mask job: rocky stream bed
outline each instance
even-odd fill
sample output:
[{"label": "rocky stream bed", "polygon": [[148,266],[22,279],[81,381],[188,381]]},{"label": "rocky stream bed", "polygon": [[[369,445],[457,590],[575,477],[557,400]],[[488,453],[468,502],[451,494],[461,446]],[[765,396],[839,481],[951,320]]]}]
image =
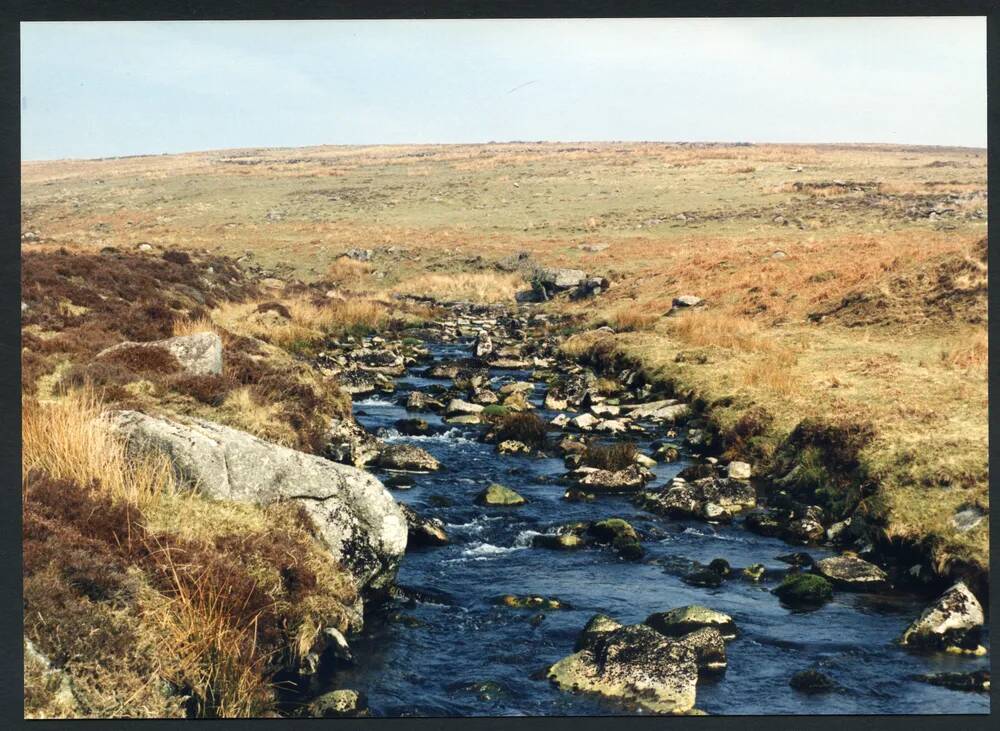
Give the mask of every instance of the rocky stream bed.
[{"label": "rocky stream bed", "polygon": [[[322,679],[326,689],[353,689],[367,702],[367,713],[379,716],[527,715],[589,715],[656,712],[730,714],[988,713],[988,641],[978,600],[960,582],[937,598],[902,589],[866,544],[816,506],[766,502],[745,463],[720,464],[701,449],[702,431],[685,421],[690,411],[632,371],[616,373],[611,387],[590,370],[560,358],[544,317],[524,308],[453,307],[451,317],[418,331],[356,341],[320,355],[316,365],[336,375],[353,394],[356,419],[369,433],[352,432],[330,448],[340,460],[365,464],[406,508],[410,539],[393,590],[367,605],[364,630],[350,640],[352,661],[341,661]],[[509,413],[535,414],[549,425],[544,436],[500,428]],[[335,715],[354,703],[354,694],[321,695],[312,710],[317,715]],[[604,470],[586,466],[592,455],[629,459],[629,466]]]}]

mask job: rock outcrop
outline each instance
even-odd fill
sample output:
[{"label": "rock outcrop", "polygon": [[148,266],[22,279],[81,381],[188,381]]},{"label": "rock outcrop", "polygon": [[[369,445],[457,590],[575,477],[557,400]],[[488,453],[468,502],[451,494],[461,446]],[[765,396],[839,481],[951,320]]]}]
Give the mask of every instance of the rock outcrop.
[{"label": "rock outcrop", "polygon": [[106,415],[115,430],[126,439],[130,450],[167,455],[179,480],[210,498],[260,504],[294,501],[303,506],[316,525],[321,538],[336,559],[350,571],[360,589],[383,589],[392,582],[407,543],[407,524],[402,510],[378,480],[364,471],[258,439],[250,434],[209,421],[192,419],[186,425],[133,411],[118,411]]},{"label": "rock outcrop", "polygon": [[176,359],[179,369],[191,375],[221,375],[223,367],[223,348],[220,336],[214,332],[202,332],[184,336],[180,336],[157,341],[141,342],[123,342],[101,351],[95,358],[100,359],[111,357],[124,357],[130,353],[142,358],[142,351],[156,351],[165,352]]}]

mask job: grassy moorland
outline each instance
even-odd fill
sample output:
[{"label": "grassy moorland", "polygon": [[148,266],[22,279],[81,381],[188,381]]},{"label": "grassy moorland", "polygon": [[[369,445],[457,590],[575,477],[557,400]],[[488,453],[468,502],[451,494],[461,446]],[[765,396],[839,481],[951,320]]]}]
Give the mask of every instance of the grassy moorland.
[{"label": "grassy moorland", "polygon": [[[706,407],[727,449],[777,471],[799,465],[798,479],[820,490],[835,488],[837,501],[882,526],[886,536],[929,552],[941,572],[985,569],[988,564],[986,258],[986,156],[983,150],[871,146],[709,146],[607,143],[340,147],[225,151],[101,160],[23,164],[23,252],[44,257],[57,248],[95,253],[107,245],[130,250],[146,242],[161,250],[195,250],[236,257],[267,275],[319,283],[337,294],[323,307],[290,291],[220,301],[196,313],[235,339],[250,337],[293,352],[336,328],[377,327],[396,314],[392,293],[510,302],[523,284],[517,275],[495,269],[496,262],[523,251],[542,264],[581,268],[610,278],[612,288],[594,301],[554,301],[545,306],[579,316],[580,331],[564,345],[573,355],[628,358]],[[293,445],[309,443],[309,421],[282,419],[283,410],[258,397],[267,383],[232,384],[205,396],[218,418]],[[163,376],[153,381],[157,401],[196,411],[206,405]],[[254,318],[276,297],[292,314],[292,325],[280,333]],[[665,316],[675,295],[703,296],[706,307]],[[29,320],[25,332],[48,344],[54,327]],[[91,305],[66,292],[61,317]],[[373,250],[366,263],[337,258],[350,248]],[[616,333],[591,331],[607,323]],[[971,512],[982,520],[954,520]],[[151,392],[131,388],[131,399]]]}]

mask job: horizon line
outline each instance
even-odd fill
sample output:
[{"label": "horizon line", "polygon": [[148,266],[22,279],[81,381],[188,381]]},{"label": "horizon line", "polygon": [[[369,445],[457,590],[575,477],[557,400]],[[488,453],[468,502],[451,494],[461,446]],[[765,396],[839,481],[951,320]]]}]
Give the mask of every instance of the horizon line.
[{"label": "horizon line", "polygon": [[690,145],[745,147],[781,146],[786,147],[818,147],[822,146],[942,149],[982,152],[988,152],[988,146],[889,142],[788,142],[774,141],[764,142],[700,140],[491,140],[482,142],[418,142],[322,143],[303,145],[287,145],[208,148],[169,152],[154,152],[92,157],[65,157],[21,159],[21,163],[97,162],[152,157],[164,157],[255,150],[297,150],[313,148],[434,147],[477,147],[511,145],[535,145],[576,144],[605,145],[616,144],[685,146]]}]

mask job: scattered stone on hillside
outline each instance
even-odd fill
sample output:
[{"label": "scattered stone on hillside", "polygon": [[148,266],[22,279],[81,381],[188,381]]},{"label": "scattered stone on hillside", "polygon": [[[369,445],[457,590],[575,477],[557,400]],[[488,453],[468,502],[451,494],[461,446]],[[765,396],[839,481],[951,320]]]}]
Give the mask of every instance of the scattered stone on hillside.
[{"label": "scattered stone on hillside", "polygon": [[901,640],[901,645],[922,649],[943,649],[954,647],[966,650],[974,650],[978,648],[981,629],[984,622],[984,613],[981,605],[974,595],[963,582],[958,582],[947,590],[914,621],[903,634]]},{"label": "scattered stone on hillside", "polygon": [[724,638],[731,639],[736,636],[736,627],[732,617],[727,614],[699,605],[688,605],[665,612],[650,614],[643,623],[669,637],[679,637],[704,627],[712,627],[719,631]]},{"label": "scattered stone on hillside", "polygon": [[966,532],[981,524],[987,515],[987,512],[978,506],[973,505],[959,510],[954,515],[951,520],[952,525],[960,532]]},{"label": "scattered stone on hillside", "polygon": [[400,504],[401,509],[406,519],[408,530],[408,547],[425,546],[439,546],[449,544],[449,539],[444,528],[444,523],[439,519],[420,516],[413,508]]},{"label": "scattered stone on hillside", "polygon": [[390,469],[408,471],[426,472],[439,470],[441,466],[440,462],[425,450],[409,444],[390,444],[383,447],[372,463],[375,466]]},{"label": "scattered stone on hillside", "polygon": [[629,625],[608,633],[597,641],[592,649],[584,649],[557,662],[548,669],[548,678],[561,689],[596,693],[656,713],[684,713],[694,708],[698,670],[694,654],[689,647],[663,636],[645,625]]},{"label": "scattered stone on hillside", "polygon": [[672,302],[673,307],[678,308],[685,308],[696,307],[703,304],[703,298],[693,295],[680,295],[682,296],[675,297]]},{"label": "scattered stone on hillside", "polygon": [[476,502],[481,505],[488,506],[504,506],[508,507],[524,505],[526,501],[522,496],[515,491],[507,487],[494,482],[476,496]]},{"label": "scattered stone on hillside", "polygon": [[822,673],[814,669],[807,669],[796,673],[790,678],[789,683],[790,687],[800,692],[813,694],[829,692],[835,689],[835,685],[829,677]]},{"label": "scattered stone on hillside", "polygon": [[339,257],[343,257],[362,262],[367,262],[371,260],[373,253],[372,249],[351,248],[342,253]]},{"label": "scattered stone on hillside", "polygon": [[223,347],[221,338],[214,332],[203,332],[190,335],[174,337],[162,340],[145,342],[123,342],[97,353],[96,360],[127,351],[139,351],[151,349],[164,350],[174,356],[183,371],[193,375],[221,375],[223,367]]},{"label": "scattered stone on hillside", "polygon": [[877,566],[855,556],[847,555],[823,558],[815,564],[814,571],[828,580],[837,588],[859,590],[867,590],[880,588],[886,584],[888,580],[887,573]]},{"label": "scattered stone on hillside", "polygon": [[407,543],[407,524],[401,508],[378,480],[362,470],[267,442],[241,431],[201,419],[190,419],[186,425],[131,411],[118,411],[107,415],[111,426],[126,439],[130,453],[159,453],[168,457],[179,480],[210,498],[265,505],[290,500],[302,506],[314,522],[321,537],[335,559],[351,572],[360,588],[380,589],[392,583]]},{"label": "scattered stone on hillside", "polygon": [[727,475],[730,479],[741,480],[749,480],[751,476],[751,467],[748,463],[740,461],[731,461],[727,467]]},{"label": "scattered stone on hillside", "polygon": [[592,243],[588,244],[581,244],[578,248],[584,251],[591,253],[597,253],[605,250],[609,248],[609,244],[603,243]]}]

